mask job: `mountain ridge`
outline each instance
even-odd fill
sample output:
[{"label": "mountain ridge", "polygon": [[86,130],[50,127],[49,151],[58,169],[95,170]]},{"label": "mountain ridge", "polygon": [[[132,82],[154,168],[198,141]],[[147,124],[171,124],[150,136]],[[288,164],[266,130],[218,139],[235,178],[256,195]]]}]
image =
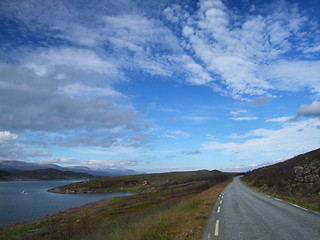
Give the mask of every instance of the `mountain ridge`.
[{"label": "mountain ridge", "polygon": [[47,164],[31,163],[23,161],[13,160],[0,160],[0,170],[10,171],[23,170],[21,171],[27,170],[31,170],[44,169],[53,168],[62,171],[70,171],[82,173],[90,174],[94,176],[101,176],[108,177],[115,176],[132,175],[137,174],[137,172],[133,170],[129,169],[95,169],[83,166],[63,167],[60,166],[55,164]]}]

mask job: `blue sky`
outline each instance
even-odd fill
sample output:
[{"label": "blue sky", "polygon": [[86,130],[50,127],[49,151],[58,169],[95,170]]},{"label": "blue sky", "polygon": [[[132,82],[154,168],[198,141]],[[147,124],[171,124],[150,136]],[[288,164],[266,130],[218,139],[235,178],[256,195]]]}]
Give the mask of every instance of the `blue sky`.
[{"label": "blue sky", "polygon": [[139,1],[120,0],[112,1],[27,1],[1,0],[0,8],[0,160],[21,160],[40,163],[54,163],[63,166],[81,165],[96,168],[125,168],[148,172],[207,169],[217,169],[227,171],[243,171],[286,159],[295,155],[320,147],[320,0],[294,1],[172,1],[143,0]]}]

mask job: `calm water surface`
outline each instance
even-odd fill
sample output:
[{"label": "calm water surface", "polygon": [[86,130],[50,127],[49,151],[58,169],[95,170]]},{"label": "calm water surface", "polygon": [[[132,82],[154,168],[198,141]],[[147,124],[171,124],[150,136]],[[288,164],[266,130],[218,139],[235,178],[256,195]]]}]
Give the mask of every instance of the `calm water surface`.
[{"label": "calm water surface", "polygon": [[[108,197],[123,196],[132,195],[125,193],[91,194],[59,194],[46,192],[48,191],[46,190],[59,186],[68,184],[77,181],[23,181],[19,182],[0,182],[0,227],[6,225],[18,222],[41,218],[47,215],[59,212],[71,207],[81,206],[87,203],[96,201]],[[21,194],[22,190],[27,194]]]}]

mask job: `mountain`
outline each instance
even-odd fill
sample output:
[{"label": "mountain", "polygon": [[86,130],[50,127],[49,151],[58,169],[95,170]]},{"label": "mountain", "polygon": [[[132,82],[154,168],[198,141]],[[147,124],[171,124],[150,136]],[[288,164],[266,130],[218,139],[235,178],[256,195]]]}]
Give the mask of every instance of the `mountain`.
[{"label": "mountain", "polygon": [[0,170],[10,170],[8,171],[17,170],[27,170],[46,169],[50,168],[57,169],[61,171],[71,171],[90,174],[96,176],[114,176],[133,175],[138,173],[134,171],[129,169],[97,169],[89,168],[84,166],[64,167],[54,164],[44,164],[30,163],[22,161],[6,160],[0,160]]},{"label": "mountain", "polygon": [[37,180],[68,180],[79,179],[83,180],[87,179],[91,179],[96,178],[92,175],[84,173],[80,173],[69,171],[61,171],[53,168],[49,168],[47,169],[25,170],[0,170],[0,181],[16,181]]},{"label": "mountain", "polygon": [[249,172],[244,176],[244,180],[251,185],[260,189],[263,191],[275,194],[279,194],[290,197],[297,197],[305,201],[309,201],[316,203],[320,206],[320,147],[319,149],[300,155],[286,161],[265,167],[260,168]]}]

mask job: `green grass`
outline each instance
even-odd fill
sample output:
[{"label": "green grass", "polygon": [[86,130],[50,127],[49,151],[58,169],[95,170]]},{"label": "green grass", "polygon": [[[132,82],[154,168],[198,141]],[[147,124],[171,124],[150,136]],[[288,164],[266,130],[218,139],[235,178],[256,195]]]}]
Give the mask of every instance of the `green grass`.
[{"label": "green grass", "polygon": [[[61,240],[66,239],[190,239],[198,239],[192,237],[201,235],[201,227],[194,227],[200,225],[203,227],[211,210],[207,210],[201,213],[201,209],[205,206],[211,209],[214,203],[212,194],[201,195],[208,190],[210,186],[215,186],[226,179],[230,179],[234,175],[216,172],[202,171],[196,172],[172,173],[129,176],[105,179],[82,183],[75,185],[64,186],[58,190],[62,192],[71,187],[83,191],[84,188],[86,192],[98,192],[119,191],[119,189],[136,191],[136,194],[126,197],[119,197],[103,200],[80,207],[74,208],[52,216],[33,222],[12,227],[3,228],[0,234],[0,239],[57,239]],[[142,181],[148,180],[151,185],[144,186],[140,184],[134,187],[130,186],[131,181]],[[199,195],[204,199],[211,196],[211,200],[196,200]],[[165,181],[170,178],[170,183]],[[193,224],[188,224],[189,220]],[[218,197],[219,193],[215,192]],[[177,238],[178,235],[183,237]]]}]

